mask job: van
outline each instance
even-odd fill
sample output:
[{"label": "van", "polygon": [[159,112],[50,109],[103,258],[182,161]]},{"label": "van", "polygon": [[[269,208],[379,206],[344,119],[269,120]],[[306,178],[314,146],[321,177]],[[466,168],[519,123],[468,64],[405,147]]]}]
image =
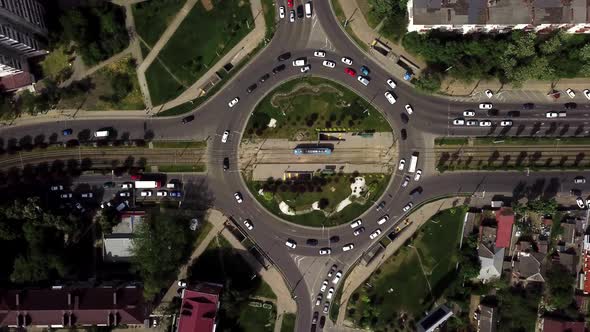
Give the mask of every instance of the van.
[{"label": "van", "polygon": [[94,133],[94,137],[100,138],[103,137],[108,137],[109,135],[109,131],[107,130],[99,130],[101,131],[97,131]]},{"label": "van", "polygon": [[311,18],[312,16],[312,14],[311,1],[308,1],[305,5],[305,13],[307,18]]}]

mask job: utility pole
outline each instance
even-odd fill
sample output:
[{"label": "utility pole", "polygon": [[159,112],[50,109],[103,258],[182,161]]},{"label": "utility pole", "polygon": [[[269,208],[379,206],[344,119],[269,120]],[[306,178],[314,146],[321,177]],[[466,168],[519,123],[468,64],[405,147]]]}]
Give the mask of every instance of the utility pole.
[{"label": "utility pole", "polygon": [[346,28],[349,22],[352,18],[358,9],[358,6],[353,12],[350,17],[345,20],[344,25],[343,23],[344,28]]}]

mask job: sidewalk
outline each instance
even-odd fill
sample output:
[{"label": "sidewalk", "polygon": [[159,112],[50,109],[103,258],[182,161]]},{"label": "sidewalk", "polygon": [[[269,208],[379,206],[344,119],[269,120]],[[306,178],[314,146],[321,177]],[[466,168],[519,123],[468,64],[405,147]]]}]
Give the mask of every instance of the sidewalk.
[{"label": "sidewalk", "polygon": [[352,327],[352,324],[346,322],[345,318],[346,314],[346,306],[351,295],[380,265],[392,255],[426,222],[434,215],[442,210],[461,205],[465,202],[466,197],[455,197],[453,198],[448,198],[429,203],[423,206],[413,213],[407,218],[412,222],[394,241],[387,246],[385,250],[373,259],[370,264],[366,266],[361,264],[356,265],[346,279],[343,287],[341,301],[338,316],[336,323],[336,329],[343,327]]}]

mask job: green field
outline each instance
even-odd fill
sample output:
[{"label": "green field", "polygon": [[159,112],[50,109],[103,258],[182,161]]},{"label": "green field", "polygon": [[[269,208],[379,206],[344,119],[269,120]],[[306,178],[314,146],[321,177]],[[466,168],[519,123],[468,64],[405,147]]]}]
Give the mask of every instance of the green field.
[{"label": "green field", "polygon": [[204,164],[177,164],[175,165],[157,165],[158,167],[159,172],[170,173],[182,173],[201,172],[205,172],[206,170],[206,165]]},{"label": "green field", "polygon": [[[201,1],[197,2],[175,32],[168,42],[160,52],[158,58],[184,86],[190,86],[197,80],[224,55],[236,45],[254,26],[250,3],[248,0],[212,0],[213,7],[209,12],[204,8]],[[156,61],[150,65],[146,72],[146,76],[154,104],[161,104],[179,95],[183,91],[178,91],[179,83],[169,85],[161,80],[169,81],[174,79],[164,77],[171,75],[164,70],[151,70],[153,66],[158,66]]]},{"label": "green field", "polygon": [[438,137],[440,138],[435,138],[435,145],[439,146],[454,145],[464,145],[468,144],[468,138],[458,137]]},{"label": "green field", "polygon": [[204,148],[208,145],[206,141],[166,141],[160,140],[162,141],[153,141],[152,143],[154,148],[177,148],[181,149],[192,148]]},{"label": "green field", "polygon": [[292,313],[286,313],[288,314],[284,314],[281,328],[281,332],[295,332],[295,327],[296,315]]},{"label": "green field", "polygon": [[[353,175],[349,174],[323,175],[306,182],[284,182],[280,181],[266,182],[248,182],[248,186],[252,193],[263,206],[276,215],[286,220],[297,224],[315,227],[340,225],[351,221],[360,215],[380,197],[389,183],[390,176],[379,174],[364,174],[369,189],[367,201],[355,201],[340,211],[328,217],[321,210],[293,216],[283,214],[279,208],[279,203],[284,200],[295,212],[309,209],[313,203],[325,198],[327,201],[323,211],[334,211],[335,207],[344,199],[350,195],[351,191],[350,186]],[[261,188],[266,192],[262,197],[258,192]]]},{"label": "green field", "polygon": [[274,305],[272,309],[268,309],[257,307],[253,307],[245,304],[240,307],[240,316],[238,320],[239,329],[234,329],[236,330],[246,332],[270,332],[274,331],[274,327],[276,319],[276,315]]},{"label": "green field", "polygon": [[136,29],[137,32],[146,43],[152,47],[156,44],[162,34],[186,2],[186,0],[150,0],[133,4],[132,8]]},{"label": "green field", "polygon": [[[462,208],[454,208],[441,212],[433,217],[418,231],[416,239],[412,242],[412,246],[406,246],[401,248],[396,255],[390,258],[360,287],[352,295],[347,308],[347,316],[359,326],[376,330],[392,329],[398,321],[396,314],[405,312],[416,321],[422,317],[424,311],[429,309],[440,292],[444,290],[450,278],[454,278],[454,271],[457,263],[458,249],[464,217],[466,210]],[[366,287],[366,283],[370,283],[371,287]],[[429,289],[433,290],[432,294]]]},{"label": "green field", "polygon": [[269,39],[273,36],[276,29],[276,22],[275,24],[277,10],[278,10],[275,4],[275,0],[261,0],[262,9],[264,14],[264,17],[266,25],[266,31],[265,38]]},{"label": "green field", "polygon": [[[292,80],[282,85],[271,92],[258,104],[247,125],[244,136],[246,138],[280,138],[312,140],[317,138],[317,130],[324,130],[329,129],[341,131],[370,132],[390,132],[391,128],[382,115],[366,101],[350,90],[337,83],[321,78],[310,77]],[[269,128],[268,125],[271,119],[276,119],[276,128]]]},{"label": "green field", "polygon": [[496,146],[507,145],[586,145],[590,144],[590,137],[561,137],[557,138],[553,137],[479,137],[474,139],[474,145],[492,145]]}]

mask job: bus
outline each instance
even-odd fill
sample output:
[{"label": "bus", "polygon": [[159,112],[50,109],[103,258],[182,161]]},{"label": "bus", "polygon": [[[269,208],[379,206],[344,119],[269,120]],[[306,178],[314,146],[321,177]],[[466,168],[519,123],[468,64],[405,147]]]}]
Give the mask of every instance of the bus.
[{"label": "bus", "polygon": [[414,173],[416,170],[418,159],[418,152],[414,152],[411,157],[410,164],[408,171],[410,173]]}]

